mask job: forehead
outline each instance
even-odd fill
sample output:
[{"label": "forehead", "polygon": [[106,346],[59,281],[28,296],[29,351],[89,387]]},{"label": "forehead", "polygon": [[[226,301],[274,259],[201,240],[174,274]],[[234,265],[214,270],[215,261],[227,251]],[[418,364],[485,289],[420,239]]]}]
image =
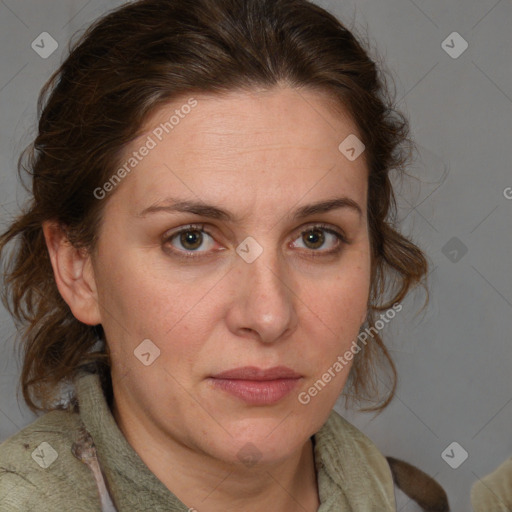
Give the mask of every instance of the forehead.
[{"label": "forehead", "polygon": [[199,199],[208,202],[239,202],[265,209],[277,203],[295,203],[307,195],[311,199],[335,193],[350,195],[364,207],[366,199],[367,170],[364,153],[354,161],[347,159],[339,148],[340,142],[359,133],[356,124],[334,99],[319,91],[276,88],[268,91],[241,91],[218,95],[204,95],[185,96],[158,109],[147,119],[142,134],[127,147],[124,156],[124,165],[130,158],[138,160],[119,191],[132,211],[168,195]]}]

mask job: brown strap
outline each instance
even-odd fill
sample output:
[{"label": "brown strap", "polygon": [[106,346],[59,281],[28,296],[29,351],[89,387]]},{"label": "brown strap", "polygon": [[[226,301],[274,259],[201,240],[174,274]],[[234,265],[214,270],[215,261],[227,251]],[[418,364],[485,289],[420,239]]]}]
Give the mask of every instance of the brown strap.
[{"label": "brown strap", "polygon": [[432,511],[449,512],[449,505],[447,496],[444,490],[437,481],[416,467],[401,460],[390,457],[386,457],[391,469],[395,485],[410,498],[416,502],[422,509],[428,512]]}]

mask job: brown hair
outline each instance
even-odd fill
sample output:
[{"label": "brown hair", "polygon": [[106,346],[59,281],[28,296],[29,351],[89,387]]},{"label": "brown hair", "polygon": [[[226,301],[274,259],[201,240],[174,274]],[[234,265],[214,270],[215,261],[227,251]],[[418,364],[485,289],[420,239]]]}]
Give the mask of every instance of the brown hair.
[{"label": "brown hair", "polygon": [[[422,282],[428,268],[423,252],[394,228],[396,206],[388,171],[404,171],[413,147],[407,120],[394,106],[383,75],[352,33],[327,11],[305,0],[145,0],[128,3],[97,20],[70,48],[70,54],[41,90],[38,104],[39,122],[37,138],[20,156],[18,170],[32,175],[31,203],[0,237],[0,253],[5,256],[7,243],[17,241],[13,251],[4,261],[4,302],[21,326],[23,361],[21,383],[24,399],[32,410],[56,408],[51,404],[60,384],[70,378],[79,366],[93,362],[109,376],[109,350],[96,350],[94,345],[103,334],[101,326],[88,326],[76,320],[57,290],[41,224],[49,219],[59,221],[74,246],[93,249],[105,201],[98,201],[93,192],[113,175],[125,146],[138,135],[146,119],[154,110],[175,98],[197,92],[218,93],[262,87],[270,88],[282,83],[295,88],[311,88],[328,92],[353,116],[366,149],[365,156],[369,170],[368,215],[372,253],[372,272],[368,324],[373,327],[375,314],[402,300],[414,284]],[[385,359],[392,374],[392,386],[383,402],[365,410],[381,410],[390,402],[396,387],[396,369],[378,331],[355,359],[348,386],[356,400],[372,399],[376,391],[376,362]]]}]

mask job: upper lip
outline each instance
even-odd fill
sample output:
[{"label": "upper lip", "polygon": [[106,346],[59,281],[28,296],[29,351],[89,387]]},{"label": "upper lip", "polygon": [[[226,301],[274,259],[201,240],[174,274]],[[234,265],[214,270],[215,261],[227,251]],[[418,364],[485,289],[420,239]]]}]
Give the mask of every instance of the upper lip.
[{"label": "upper lip", "polygon": [[213,375],[213,378],[220,379],[246,380],[263,381],[267,381],[279,379],[294,379],[299,378],[302,376],[286,366],[278,366],[267,369],[263,369],[252,366],[246,366],[232,369]]}]

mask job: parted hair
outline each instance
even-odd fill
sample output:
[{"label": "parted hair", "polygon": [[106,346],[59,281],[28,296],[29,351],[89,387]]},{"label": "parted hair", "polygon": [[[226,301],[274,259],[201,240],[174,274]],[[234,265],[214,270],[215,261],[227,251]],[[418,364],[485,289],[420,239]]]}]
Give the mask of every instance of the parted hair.
[{"label": "parted hair", "polygon": [[[312,89],[328,93],[352,116],[364,146],[368,172],[368,218],[371,249],[371,279],[367,323],[372,328],[379,313],[402,301],[415,285],[424,284],[428,263],[421,249],[398,231],[396,216],[397,209],[390,173],[404,174],[415,148],[407,119],[398,109],[382,68],[369,55],[370,49],[329,12],[307,0],[139,0],[124,5],[104,15],[70,43],[69,55],[41,89],[38,102],[38,133],[18,159],[18,173],[28,173],[30,198],[20,214],[5,227],[0,237],[3,277],[3,301],[16,321],[22,358],[21,387],[26,404],[34,411],[58,408],[56,400],[61,384],[71,378],[80,366],[92,365],[98,368],[108,385],[110,376],[108,343],[100,326],[89,326],[77,320],[58,291],[42,229],[43,221],[58,221],[73,246],[91,251],[95,246],[106,200],[99,201],[93,192],[111,177],[120,163],[124,148],[142,131],[145,121],[155,110],[178,97],[199,93],[221,93],[273,87],[283,84],[296,89]],[[355,358],[344,393],[356,402],[369,401],[372,405],[361,410],[381,411],[390,403],[395,391],[398,373],[377,328]],[[383,368],[392,379],[384,394],[376,376]]]}]

